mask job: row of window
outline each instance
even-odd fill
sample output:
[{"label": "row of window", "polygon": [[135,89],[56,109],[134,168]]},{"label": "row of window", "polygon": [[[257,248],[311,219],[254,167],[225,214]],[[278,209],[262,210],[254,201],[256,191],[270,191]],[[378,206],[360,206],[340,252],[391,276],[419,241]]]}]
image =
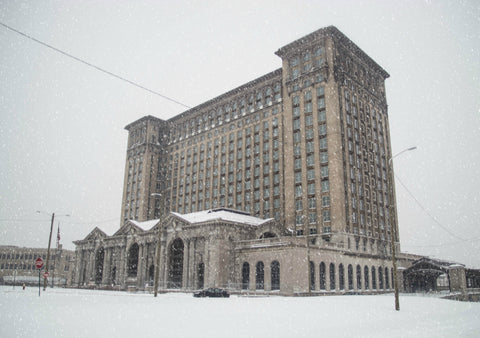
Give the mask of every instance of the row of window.
[{"label": "row of window", "polygon": [[[364,266],[363,269],[360,265],[356,265],[355,270],[352,264],[348,264],[346,271],[344,266],[342,263],[338,265],[338,271],[337,271],[334,263],[330,263],[328,266],[322,261],[319,266],[318,280],[316,277],[315,264],[310,261],[310,286],[311,290],[355,290],[386,290],[391,288],[390,282],[393,281],[393,269],[386,267]],[[336,282],[336,275],[338,273],[338,289]],[[318,281],[318,288],[316,283]]]},{"label": "row of window", "polygon": [[[275,260],[270,263],[270,290],[280,290],[280,263]],[[261,260],[255,264],[255,290],[265,290],[265,277],[264,264]],[[241,286],[242,290],[248,290],[250,287],[250,265],[248,262],[244,262],[242,266],[242,281]]]},{"label": "row of window", "polygon": [[[279,134],[278,117],[268,121],[264,121],[262,131],[260,123],[214,140],[214,148],[211,142],[201,143],[199,149],[195,146],[187,150],[186,155],[184,151],[175,154],[172,171],[172,205],[180,212],[192,212],[200,209],[220,206],[239,207],[243,204],[246,211],[250,212],[250,199],[252,198],[256,201],[253,205],[255,214],[259,214],[261,205],[259,201],[263,199],[263,217],[270,217],[270,209],[272,205],[276,209],[280,208],[280,195]],[[270,186],[269,181],[272,176],[274,185]],[[273,149],[270,144],[270,136],[272,136]],[[273,176],[269,175],[273,168]],[[262,183],[260,176],[263,172]],[[272,169],[269,164],[273,164]],[[274,214],[279,216],[279,212]]]},{"label": "row of window", "polygon": [[[2,253],[1,255],[0,253],[0,258],[3,260],[11,260],[9,259],[16,260],[32,260],[32,262],[37,258],[41,258],[45,260],[47,255],[44,253],[40,254],[30,253]],[[53,259],[54,255],[55,254],[51,254],[51,259]]]},{"label": "row of window", "polygon": [[325,62],[325,56],[324,47],[320,46],[317,46],[311,49],[303,51],[301,55],[297,55],[292,57],[289,61],[289,71],[290,79],[293,80],[297,79],[302,73],[307,73],[314,69],[322,66]]},{"label": "row of window", "polygon": [[201,133],[211,128],[214,128],[246,115],[248,113],[270,106],[274,103],[281,101],[281,84],[278,82],[271,87],[269,86],[245,97],[231,102],[211,110],[184,122],[171,130],[170,134],[170,138],[173,142],[181,140],[197,133]]},{"label": "row of window", "polygon": [[[0,266],[0,270],[26,270],[28,271],[37,270],[35,264],[30,264],[22,263],[16,264],[18,263],[1,263]],[[68,271],[70,269],[69,268],[68,264],[64,266],[64,271]]]}]

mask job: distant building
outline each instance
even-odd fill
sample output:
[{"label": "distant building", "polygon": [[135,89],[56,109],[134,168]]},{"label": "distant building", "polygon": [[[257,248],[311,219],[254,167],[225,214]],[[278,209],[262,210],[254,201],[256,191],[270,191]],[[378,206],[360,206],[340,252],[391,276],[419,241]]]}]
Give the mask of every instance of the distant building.
[{"label": "distant building", "polygon": [[[146,116],[126,126],[128,138],[120,229],[110,237],[97,227],[84,239],[76,242],[76,266],[74,285],[114,286],[124,289],[149,289],[153,283],[156,247],[160,237],[160,287],[189,290],[209,286],[229,287],[236,290],[298,294],[309,292],[381,292],[392,289],[393,271],[391,261],[391,230],[394,234],[396,249],[400,253],[393,174],[388,162],[392,158],[385,86],[389,74],[335,27],[328,27],[316,31],[279,49],[276,53],[282,60],[282,67],[165,121],[152,116]],[[407,268],[417,256],[400,255],[400,264]]]},{"label": "distant building", "polygon": [[[0,284],[12,285],[15,281],[15,285],[38,285],[38,270],[35,266],[35,259],[42,258],[46,266],[47,248],[34,248],[11,246],[0,246]],[[70,285],[74,264],[75,252],[70,250],[64,250],[61,244],[58,249],[54,248],[50,248],[49,270],[50,276],[48,279],[48,285],[52,285],[65,287]],[[43,284],[43,275],[40,280]],[[45,265],[41,272],[45,271]]]}]

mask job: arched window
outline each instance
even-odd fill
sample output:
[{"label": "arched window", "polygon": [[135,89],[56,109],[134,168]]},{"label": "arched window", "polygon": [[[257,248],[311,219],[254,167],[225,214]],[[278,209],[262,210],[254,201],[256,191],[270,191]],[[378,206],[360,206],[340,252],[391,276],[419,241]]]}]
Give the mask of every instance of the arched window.
[{"label": "arched window", "polygon": [[382,267],[379,267],[378,270],[379,285],[379,289],[384,289],[383,276],[383,271]]},{"label": "arched window", "polygon": [[248,290],[249,288],[250,272],[250,268],[249,263],[245,262],[244,262],[242,266],[242,289],[244,290]]},{"label": "arched window", "polygon": [[377,289],[376,278],[376,271],[374,266],[373,265],[371,269],[372,279],[372,290]]},{"label": "arched window", "polygon": [[389,276],[388,269],[389,268],[385,267],[385,279],[386,289],[390,289]]},{"label": "arched window", "polygon": [[137,243],[134,243],[130,248],[128,252],[127,263],[127,273],[128,277],[137,277],[138,259],[139,247]]},{"label": "arched window", "polygon": [[271,264],[271,290],[279,290],[280,288],[280,265],[278,261],[273,261]]},{"label": "arched window", "polygon": [[357,290],[361,290],[362,288],[361,279],[362,273],[360,265],[357,265],[356,268],[356,274],[357,286]]},{"label": "arched window", "polygon": [[329,269],[330,279],[330,290],[334,291],[336,289],[335,280],[335,267],[334,263],[330,263]]},{"label": "arched window", "polygon": [[256,267],[256,289],[259,290],[263,290],[264,288],[264,263],[260,261],[261,262],[257,262]]},{"label": "arched window", "polygon": [[345,289],[344,276],[344,269],[343,264],[340,264],[339,267],[339,288],[340,290],[344,290]]},{"label": "arched window", "polygon": [[354,286],[353,277],[353,268],[351,264],[349,264],[347,270],[348,268],[348,288],[349,290],[353,290]]},{"label": "arched window", "polygon": [[311,261],[309,262],[310,274],[310,290],[315,290],[315,267],[313,262]]},{"label": "arched window", "polygon": [[319,284],[320,290],[325,290],[326,288],[326,270],[325,263],[323,262],[321,262],[319,268]]},{"label": "arched window", "polygon": [[369,281],[369,270],[368,266],[365,266],[364,269],[364,276],[365,290],[368,290],[370,288]]}]

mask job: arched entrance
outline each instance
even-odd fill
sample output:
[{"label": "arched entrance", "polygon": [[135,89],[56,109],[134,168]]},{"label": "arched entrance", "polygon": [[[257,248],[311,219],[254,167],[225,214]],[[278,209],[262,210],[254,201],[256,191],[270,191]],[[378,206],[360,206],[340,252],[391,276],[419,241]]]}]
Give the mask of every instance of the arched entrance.
[{"label": "arched entrance", "polygon": [[127,263],[127,276],[130,277],[136,277],[137,275],[138,267],[139,247],[137,243],[134,243],[130,248],[128,252]]},{"label": "arched entrance", "polygon": [[184,244],[180,238],[176,238],[172,243],[170,247],[169,254],[168,277],[168,288],[182,288],[183,270],[183,266]]},{"label": "arched entrance", "polygon": [[95,284],[100,285],[102,282],[103,273],[104,253],[104,248],[102,247],[97,250],[95,257]]}]

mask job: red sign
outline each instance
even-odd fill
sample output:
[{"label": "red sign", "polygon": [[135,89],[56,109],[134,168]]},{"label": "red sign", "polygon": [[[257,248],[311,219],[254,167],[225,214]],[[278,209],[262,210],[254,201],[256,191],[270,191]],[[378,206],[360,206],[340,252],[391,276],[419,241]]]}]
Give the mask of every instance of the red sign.
[{"label": "red sign", "polygon": [[44,264],[42,258],[37,258],[35,261],[35,266],[38,268],[36,269],[40,269],[42,268]]},{"label": "red sign", "polygon": [[49,272],[44,272],[43,275],[44,278],[48,278],[49,276]]}]

